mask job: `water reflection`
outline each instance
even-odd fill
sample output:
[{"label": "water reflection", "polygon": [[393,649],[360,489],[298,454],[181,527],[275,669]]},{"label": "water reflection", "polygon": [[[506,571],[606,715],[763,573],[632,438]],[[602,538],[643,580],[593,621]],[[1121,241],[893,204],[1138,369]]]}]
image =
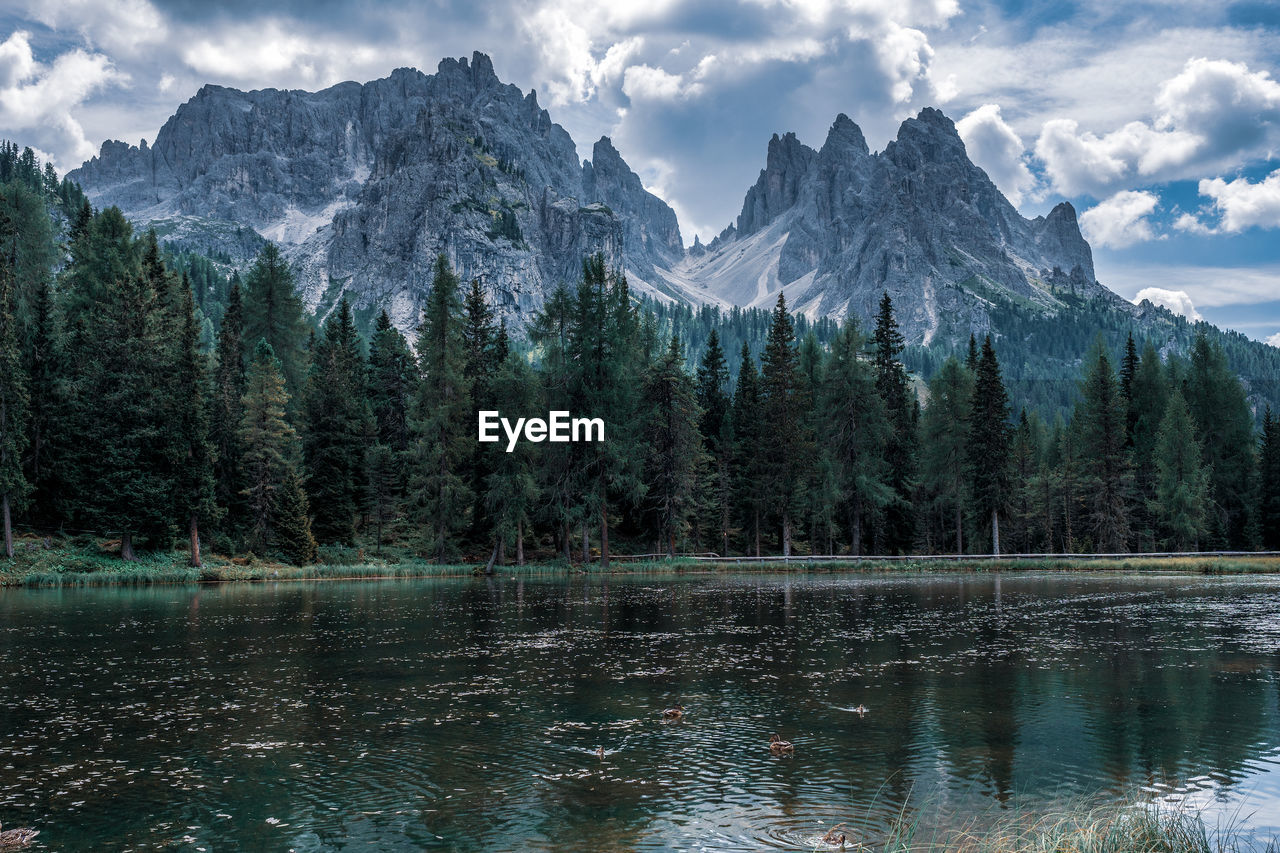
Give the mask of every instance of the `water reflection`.
[{"label": "water reflection", "polygon": [[[344,849],[712,850],[813,849],[827,828],[843,821],[857,840],[875,840],[901,808],[918,809],[923,828],[1015,808],[1037,809],[1100,791],[1117,798],[1140,788],[1233,813],[1247,792],[1243,818],[1263,834],[1280,833],[1280,743],[1275,672],[1280,640],[1280,578],[1034,576],[657,578],[640,576],[566,581],[507,579],[115,590],[5,591],[0,598],[0,821],[40,826],[49,849]],[[771,755],[767,736],[776,731],[796,745],[795,756]],[[660,711],[678,701],[688,710],[682,722],[663,721]]]}]

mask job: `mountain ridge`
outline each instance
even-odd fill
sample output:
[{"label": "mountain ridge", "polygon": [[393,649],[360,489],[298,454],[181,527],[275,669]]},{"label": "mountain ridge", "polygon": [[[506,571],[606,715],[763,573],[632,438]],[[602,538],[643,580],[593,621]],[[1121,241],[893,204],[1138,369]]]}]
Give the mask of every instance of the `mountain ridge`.
[{"label": "mountain ridge", "polygon": [[661,300],[714,305],[767,305],[784,291],[793,307],[811,316],[870,318],[883,291],[893,296],[907,340],[926,344],[990,329],[990,306],[1005,300],[1051,312],[1067,309],[1060,288],[1129,305],[1096,282],[1091,253],[1068,202],[1031,221],[1022,217],[968,156],[952,121],[932,107],[905,121],[883,151],[872,153],[859,126],[841,112],[816,150],[789,133],[771,137],[758,179],[746,192],[738,219],[708,244],[685,249],[677,216],[668,203],[649,192],[607,136],[595,142],[591,159],[579,162],[574,140],[529,93],[499,79],[488,56],[477,51],[470,59],[442,59],[433,75],[404,67],[369,83],[344,82],[317,92],[204,86],[165,123],[152,146],[105,141],[99,154],[70,175],[98,205],[114,204],[161,236],[242,258],[251,247],[243,228],[279,244],[298,272],[300,290],[309,308],[322,316],[345,294],[360,308],[385,307],[402,330],[415,327],[436,254],[443,252],[466,279],[479,278],[496,308],[517,329],[557,284],[575,282],[583,255],[602,251],[612,267],[625,270],[637,293]]}]

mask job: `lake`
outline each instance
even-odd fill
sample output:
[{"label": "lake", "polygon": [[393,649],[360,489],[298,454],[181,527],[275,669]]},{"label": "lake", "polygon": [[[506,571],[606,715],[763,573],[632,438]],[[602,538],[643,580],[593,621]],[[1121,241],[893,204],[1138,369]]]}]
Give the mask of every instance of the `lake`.
[{"label": "lake", "polygon": [[[1124,575],[729,575],[466,579],[77,590],[0,590],[0,822],[41,828],[43,847],[56,850],[812,850],[827,827],[844,821],[859,840],[874,842],[903,809],[926,829],[1144,793],[1205,809],[1207,822],[1234,822],[1264,839],[1280,833],[1280,718],[1276,669],[1280,647],[1280,578]],[[795,757],[769,753],[772,732],[795,743]],[[678,702],[687,718],[664,722],[660,712]]]}]

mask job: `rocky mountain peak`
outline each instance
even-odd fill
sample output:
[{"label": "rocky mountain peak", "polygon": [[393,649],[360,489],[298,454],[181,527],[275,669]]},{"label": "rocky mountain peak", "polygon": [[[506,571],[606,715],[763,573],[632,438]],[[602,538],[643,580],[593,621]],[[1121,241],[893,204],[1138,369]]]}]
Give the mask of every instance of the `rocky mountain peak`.
[{"label": "rocky mountain peak", "polygon": [[1069,202],[1064,201],[1056,205],[1046,217],[1034,219],[1033,224],[1037,226],[1037,244],[1045,257],[1062,270],[1069,273],[1077,267],[1090,282],[1096,277],[1090,247],[1080,232],[1075,209]]},{"label": "rocky mountain peak", "polygon": [[869,155],[870,151],[861,129],[845,113],[839,113],[829,131],[819,154],[825,159],[841,158],[860,155],[864,156]]},{"label": "rocky mountain peak", "polygon": [[796,200],[801,184],[818,154],[813,149],[801,143],[792,131],[780,137],[775,133],[769,141],[765,169],[761,171],[756,183],[747,193],[737,224],[739,236],[746,236],[767,226],[780,214],[792,207]]},{"label": "rocky mountain peak", "polygon": [[668,264],[678,260],[685,254],[676,214],[667,204],[644,189],[641,179],[626,163],[608,136],[603,136],[593,145],[592,160],[582,163],[583,200],[603,204],[623,217],[623,249],[640,264],[642,274],[652,278],[652,261],[656,259]]}]

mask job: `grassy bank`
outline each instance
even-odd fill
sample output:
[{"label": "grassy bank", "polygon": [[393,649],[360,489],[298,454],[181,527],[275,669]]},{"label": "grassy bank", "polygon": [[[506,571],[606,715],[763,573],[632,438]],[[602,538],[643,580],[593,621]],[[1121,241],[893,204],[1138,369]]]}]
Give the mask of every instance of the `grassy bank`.
[{"label": "grassy bank", "polygon": [[[405,551],[376,556],[355,548],[323,548],[318,564],[299,567],[250,555],[233,557],[207,553],[202,569],[191,568],[186,551],[141,553],[135,562],[122,562],[118,555],[118,542],[87,537],[20,541],[13,561],[0,558],[0,586],[48,587],[285,580],[401,578],[467,576],[483,571],[483,561],[437,564]],[[925,557],[914,559],[813,560],[801,557],[786,561],[724,560],[614,560],[607,572],[614,574],[643,573],[895,573],[1088,572],[1175,572],[1193,574],[1280,573],[1280,556],[1232,556],[1089,558],[942,559]],[[499,574],[531,574],[602,573],[599,561],[584,565],[544,560],[521,567],[499,566]]]},{"label": "grassy bank", "polygon": [[[887,853],[1063,853],[1243,853],[1247,851],[1278,852],[1280,845],[1275,839],[1257,839],[1233,824],[1222,826],[1211,825],[1198,813],[1168,805],[1140,803],[1092,807],[1068,806],[1051,813],[1032,816],[1014,812],[980,827],[978,819],[966,827],[929,833],[922,832],[917,824],[903,814],[880,843],[850,844],[846,849]],[[831,849],[822,844],[816,849]]]}]

